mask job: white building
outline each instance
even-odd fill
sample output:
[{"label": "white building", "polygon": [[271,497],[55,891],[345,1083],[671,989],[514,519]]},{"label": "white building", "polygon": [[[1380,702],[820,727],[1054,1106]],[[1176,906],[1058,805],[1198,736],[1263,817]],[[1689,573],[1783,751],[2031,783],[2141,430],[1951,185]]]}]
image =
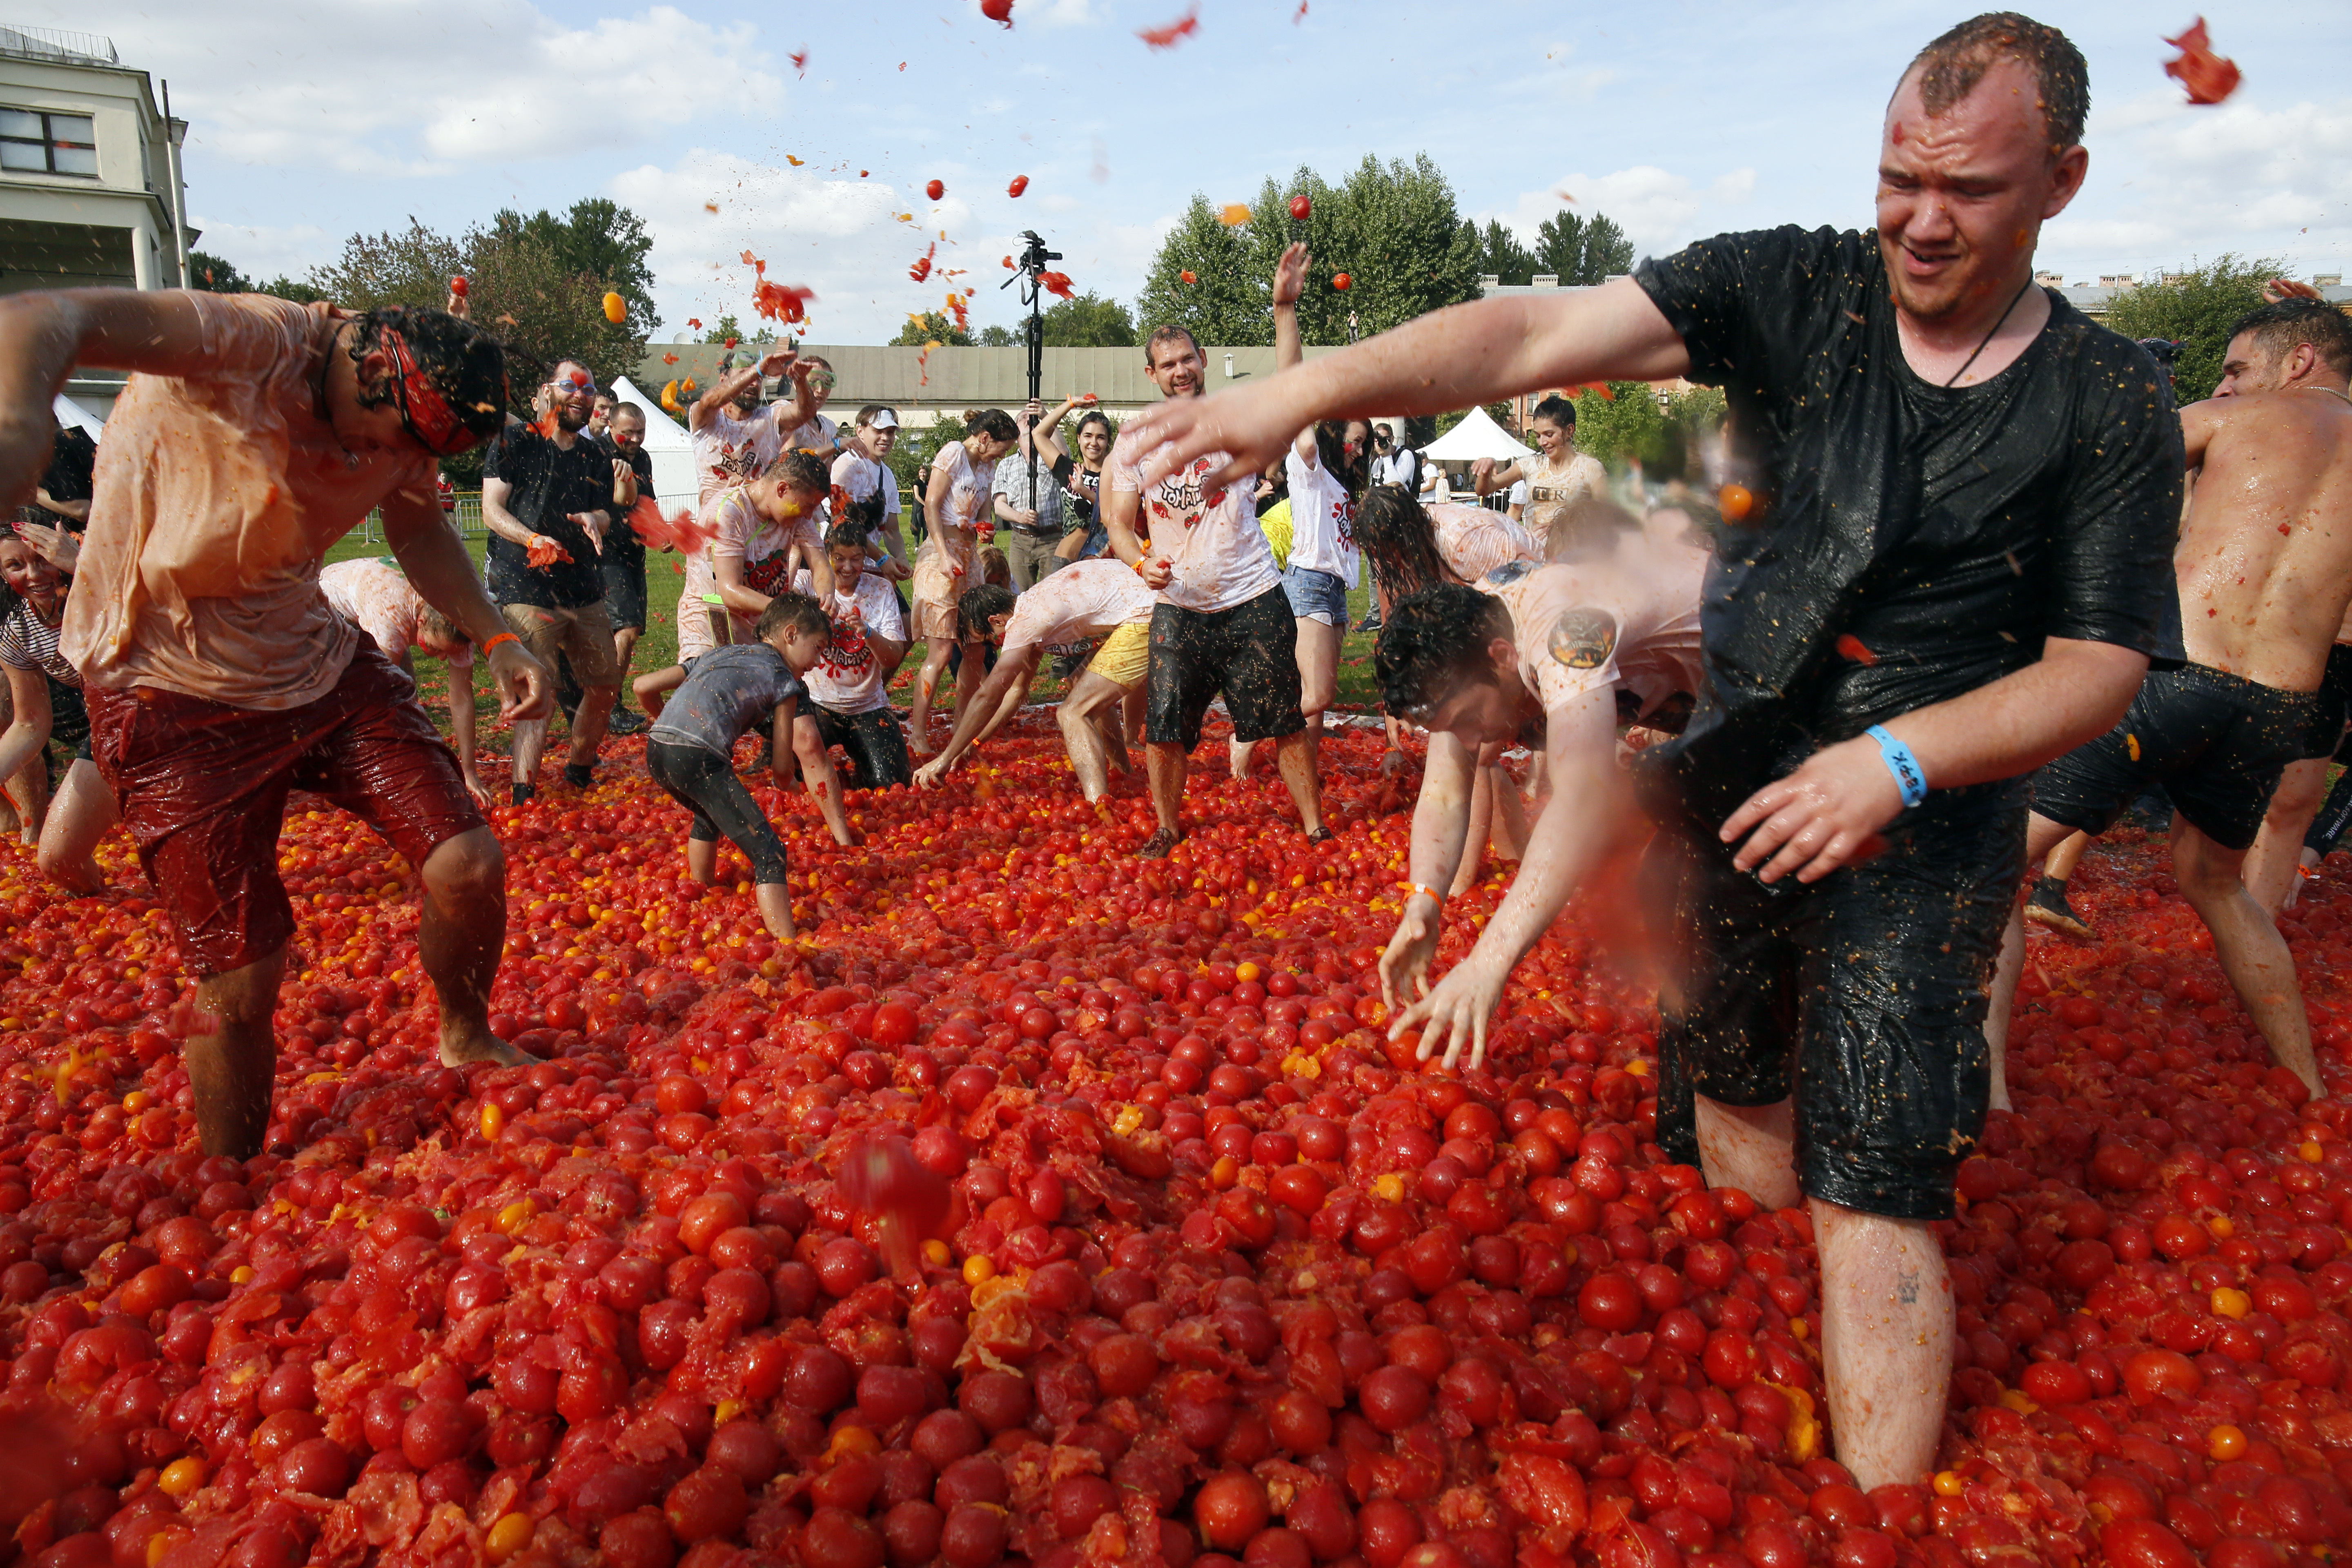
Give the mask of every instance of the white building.
[{"label": "white building", "polygon": [[[148,73],[121,65],[111,40],[99,36],[0,23],[0,293],[49,288],[114,286],[146,289],[184,286],[186,251],[197,237],[186,231],[179,153],[187,125],[161,110]],[[121,378],[107,375],[76,379],[68,390],[77,401],[103,413]]]}]

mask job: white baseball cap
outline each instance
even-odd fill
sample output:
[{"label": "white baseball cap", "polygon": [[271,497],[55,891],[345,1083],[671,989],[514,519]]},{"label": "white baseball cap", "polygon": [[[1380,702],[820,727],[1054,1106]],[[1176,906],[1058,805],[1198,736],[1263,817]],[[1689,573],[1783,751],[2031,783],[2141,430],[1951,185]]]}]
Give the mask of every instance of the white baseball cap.
[{"label": "white baseball cap", "polygon": [[879,429],[894,429],[898,427],[899,420],[894,410],[887,407],[877,408],[870,421],[870,427]]}]

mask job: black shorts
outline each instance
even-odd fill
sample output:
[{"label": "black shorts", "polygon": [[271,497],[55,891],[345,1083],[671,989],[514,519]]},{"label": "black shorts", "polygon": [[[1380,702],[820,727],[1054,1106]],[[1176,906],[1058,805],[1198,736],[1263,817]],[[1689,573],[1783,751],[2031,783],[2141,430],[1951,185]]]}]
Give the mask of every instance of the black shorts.
[{"label": "black shorts", "polygon": [[1804,888],[1790,879],[1769,887],[1732,867],[1732,847],[1668,831],[1650,873],[1673,890],[1675,964],[1661,997],[1659,1142],[1685,1161],[1697,1152],[1687,1121],[1693,1093],[1733,1107],[1766,1106],[1794,1095],[1797,1168],[1804,1194],[1863,1212],[1908,1220],[1950,1217],[1954,1174],[1979,1136],[1990,1100],[1990,1059],[1982,1030],[1990,976],[2022,868],[2026,790],[2022,779],[1937,792],[1886,829],[1886,850]]},{"label": "black shorts", "polygon": [[2336,644],[2331,647],[2321,685],[2314,695],[2317,709],[2303,761],[2334,757],[2343,761],[2347,720],[2352,720],[2352,644]]},{"label": "black shorts", "polygon": [[840,713],[811,701],[806,711],[815,724],[824,746],[842,746],[850,759],[854,776],[844,783],[844,788],[877,789],[911,783],[911,766],[895,709],[886,706],[854,714]]},{"label": "black shorts", "polygon": [[647,582],[645,563],[642,556],[633,562],[618,560],[608,554],[599,560],[607,616],[614,629],[631,628],[643,633],[647,624]]},{"label": "black shorts", "polygon": [[2033,777],[2033,810],[2048,819],[2098,836],[2151,784],[2161,784],[2179,815],[2205,836],[2229,850],[2244,850],[2253,843],[2284,767],[2306,756],[2319,700],[2317,693],[2284,691],[2207,667],[2193,664],[2149,673],[2118,727],[2042,768]]},{"label": "black shorts", "polygon": [[1285,737],[1304,730],[1295,618],[1285,590],[1278,583],[1261,595],[1229,610],[1203,614],[1160,602],[1151,618],[1146,738],[1152,744],[1178,743],[1189,752],[1198,744],[1202,719],[1212,700],[1222,692],[1238,741],[1250,742]]}]

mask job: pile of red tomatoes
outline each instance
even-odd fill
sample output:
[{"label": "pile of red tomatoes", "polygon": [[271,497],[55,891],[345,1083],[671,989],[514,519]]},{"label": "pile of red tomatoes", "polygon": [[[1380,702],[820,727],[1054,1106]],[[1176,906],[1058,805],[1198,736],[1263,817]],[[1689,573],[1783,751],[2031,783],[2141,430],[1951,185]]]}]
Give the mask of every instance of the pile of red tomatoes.
[{"label": "pile of red tomatoes", "polygon": [[[1563,922],[1520,967],[1483,1072],[1432,1074],[1387,1044],[1374,965],[1404,874],[1410,785],[1381,777],[1377,733],[1334,735],[1322,749],[1334,842],[1306,846],[1276,783],[1194,776],[1187,840],[1163,863],[1131,858],[1151,824],[1136,780],[1100,814],[1077,800],[1050,723],[1024,721],[940,794],[854,796],[861,847],[835,849],[805,799],[761,795],[791,841],[803,943],[766,938],[731,850],[718,891],[681,880],[683,819],[620,746],[596,789],[498,815],[509,858],[509,944],[493,1002],[498,1027],[542,1060],[524,1069],[442,1069],[417,957],[414,877],[353,819],[325,808],[290,819],[280,857],[302,918],[283,1004],[270,1152],[242,1164],[196,1152],[169,930],[150,900],[59,900],[10,848],[0,888],[0,1513],[22,1561],[63,1565],[786,1563],[806,1568],[2001,1568],[2038,1562],[2262,1568],[2318,1563],[2350,1540],[2352,1113],[2274,1073],[2152,852],[2126,845],[2093,855],[2074,885],[2102,939],[2035,942],[2013,1047],[2017,1113],[1994,1116],[1944,1234],[1961,1322],[1945,1440],[1932,1481],[1864,1493],[1829,1456],[1811,1227],[1663,1160],[1654,1142],[1654,1013],[1592,927]],[[2331,1075],[2351,1042],[2352,902],[2323,878],[2286,921]],[[1499,895],[1497,882],[1448,906],[1447,963],[1463,952]]]}]

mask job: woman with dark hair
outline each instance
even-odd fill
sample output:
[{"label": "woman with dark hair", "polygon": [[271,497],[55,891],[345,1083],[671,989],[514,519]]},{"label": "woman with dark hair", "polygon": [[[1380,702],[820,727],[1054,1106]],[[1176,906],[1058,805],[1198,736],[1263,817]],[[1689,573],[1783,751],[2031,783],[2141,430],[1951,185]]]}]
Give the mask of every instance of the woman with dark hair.
[{"label": "woman with dark hair", "polygon": [[[1339,656],[1350,621],[1347,595],[1359,566],[1353,533],[1357,506],[1367,487],[1370,466],[1370,424],[1357,419],[1322,422],[1299,434],[1286,457],[1285,473],[1291,512],[1292,538],[1281,581],[1295,618],[1301,697],[1311,763],[1326,710],[1336,699]],[[1234,777],[1246,777],[1253,745],[1236,740],[1230,744]]]},{"label": "woman with dark hair", "polygon": [[1568,508],[1586,497],[1606,497],[1607,474],[1599,460],[1575,448],[1575,406],[1572,401],[1554,393],[1536,404],[1529,422],[1540,456],[1533,461],[1522,458],[1498,470],[1491,458],[1478,458],[1473,469],[1476,492],[1481,498],[1524,479],[1528,484],[1528,500],[1522,521],[1531,535],[1548,542],[1556,525],[1565,522]]},{"label": "woman with dark hair", "polygon": [[1075,452],[1068,451],[1052,435],[1060,415],[1050,415],[1036,433],[1041,455],[1052,453],[1055,476],[1071,496],[1070,507],[1080,526],[1072,530],[1058,545],[1056,554],[1066,562],[1099,555],[1108,545],[1108,533],[1101,521],[1099,491],[1105,464],[1116,438],[1116,426],[1099,408],[1089,407],[1077,420],[1073,437]]},{"label": "woman with dark hair", "polygon": [[[79,672],[58,653],[58,636],[73,579],[29,539],[32,524],[21,531],[0,532],[0,658],[10,699],[10,722],[0,737],[0,778],[8,780],[27,843],[37,844],[37,866],[50,879],[76,895],[102,891],[106,879],[91,854],[98,840],[120,818],[114,796],[94,764]],[[72,752],[55,798],[49,799],[49,770],[45,754],[54,741]]]},{"label": "woman with dark hair", "polygon": [[[927,730],[935,687],[946,668],[950,650],[962,644],[965,668],[982,669],[986,637],[966,639],[957,614],[958,601],[976,581],[974,554],[979,528],[991,505],[991,480],[995,464],[1018,443],[1018,429],[1005,411],[991,408],[966,412],[964,437],[945,443],[932,458],[924,507],[929,526],[916,562],[913,578],[913,635],[926,643],[924,660],[917,678],[908,737],[910,754],[927,758],[933,751]],[[975,681],[957,681],[956,703],[959,714]]]}]

